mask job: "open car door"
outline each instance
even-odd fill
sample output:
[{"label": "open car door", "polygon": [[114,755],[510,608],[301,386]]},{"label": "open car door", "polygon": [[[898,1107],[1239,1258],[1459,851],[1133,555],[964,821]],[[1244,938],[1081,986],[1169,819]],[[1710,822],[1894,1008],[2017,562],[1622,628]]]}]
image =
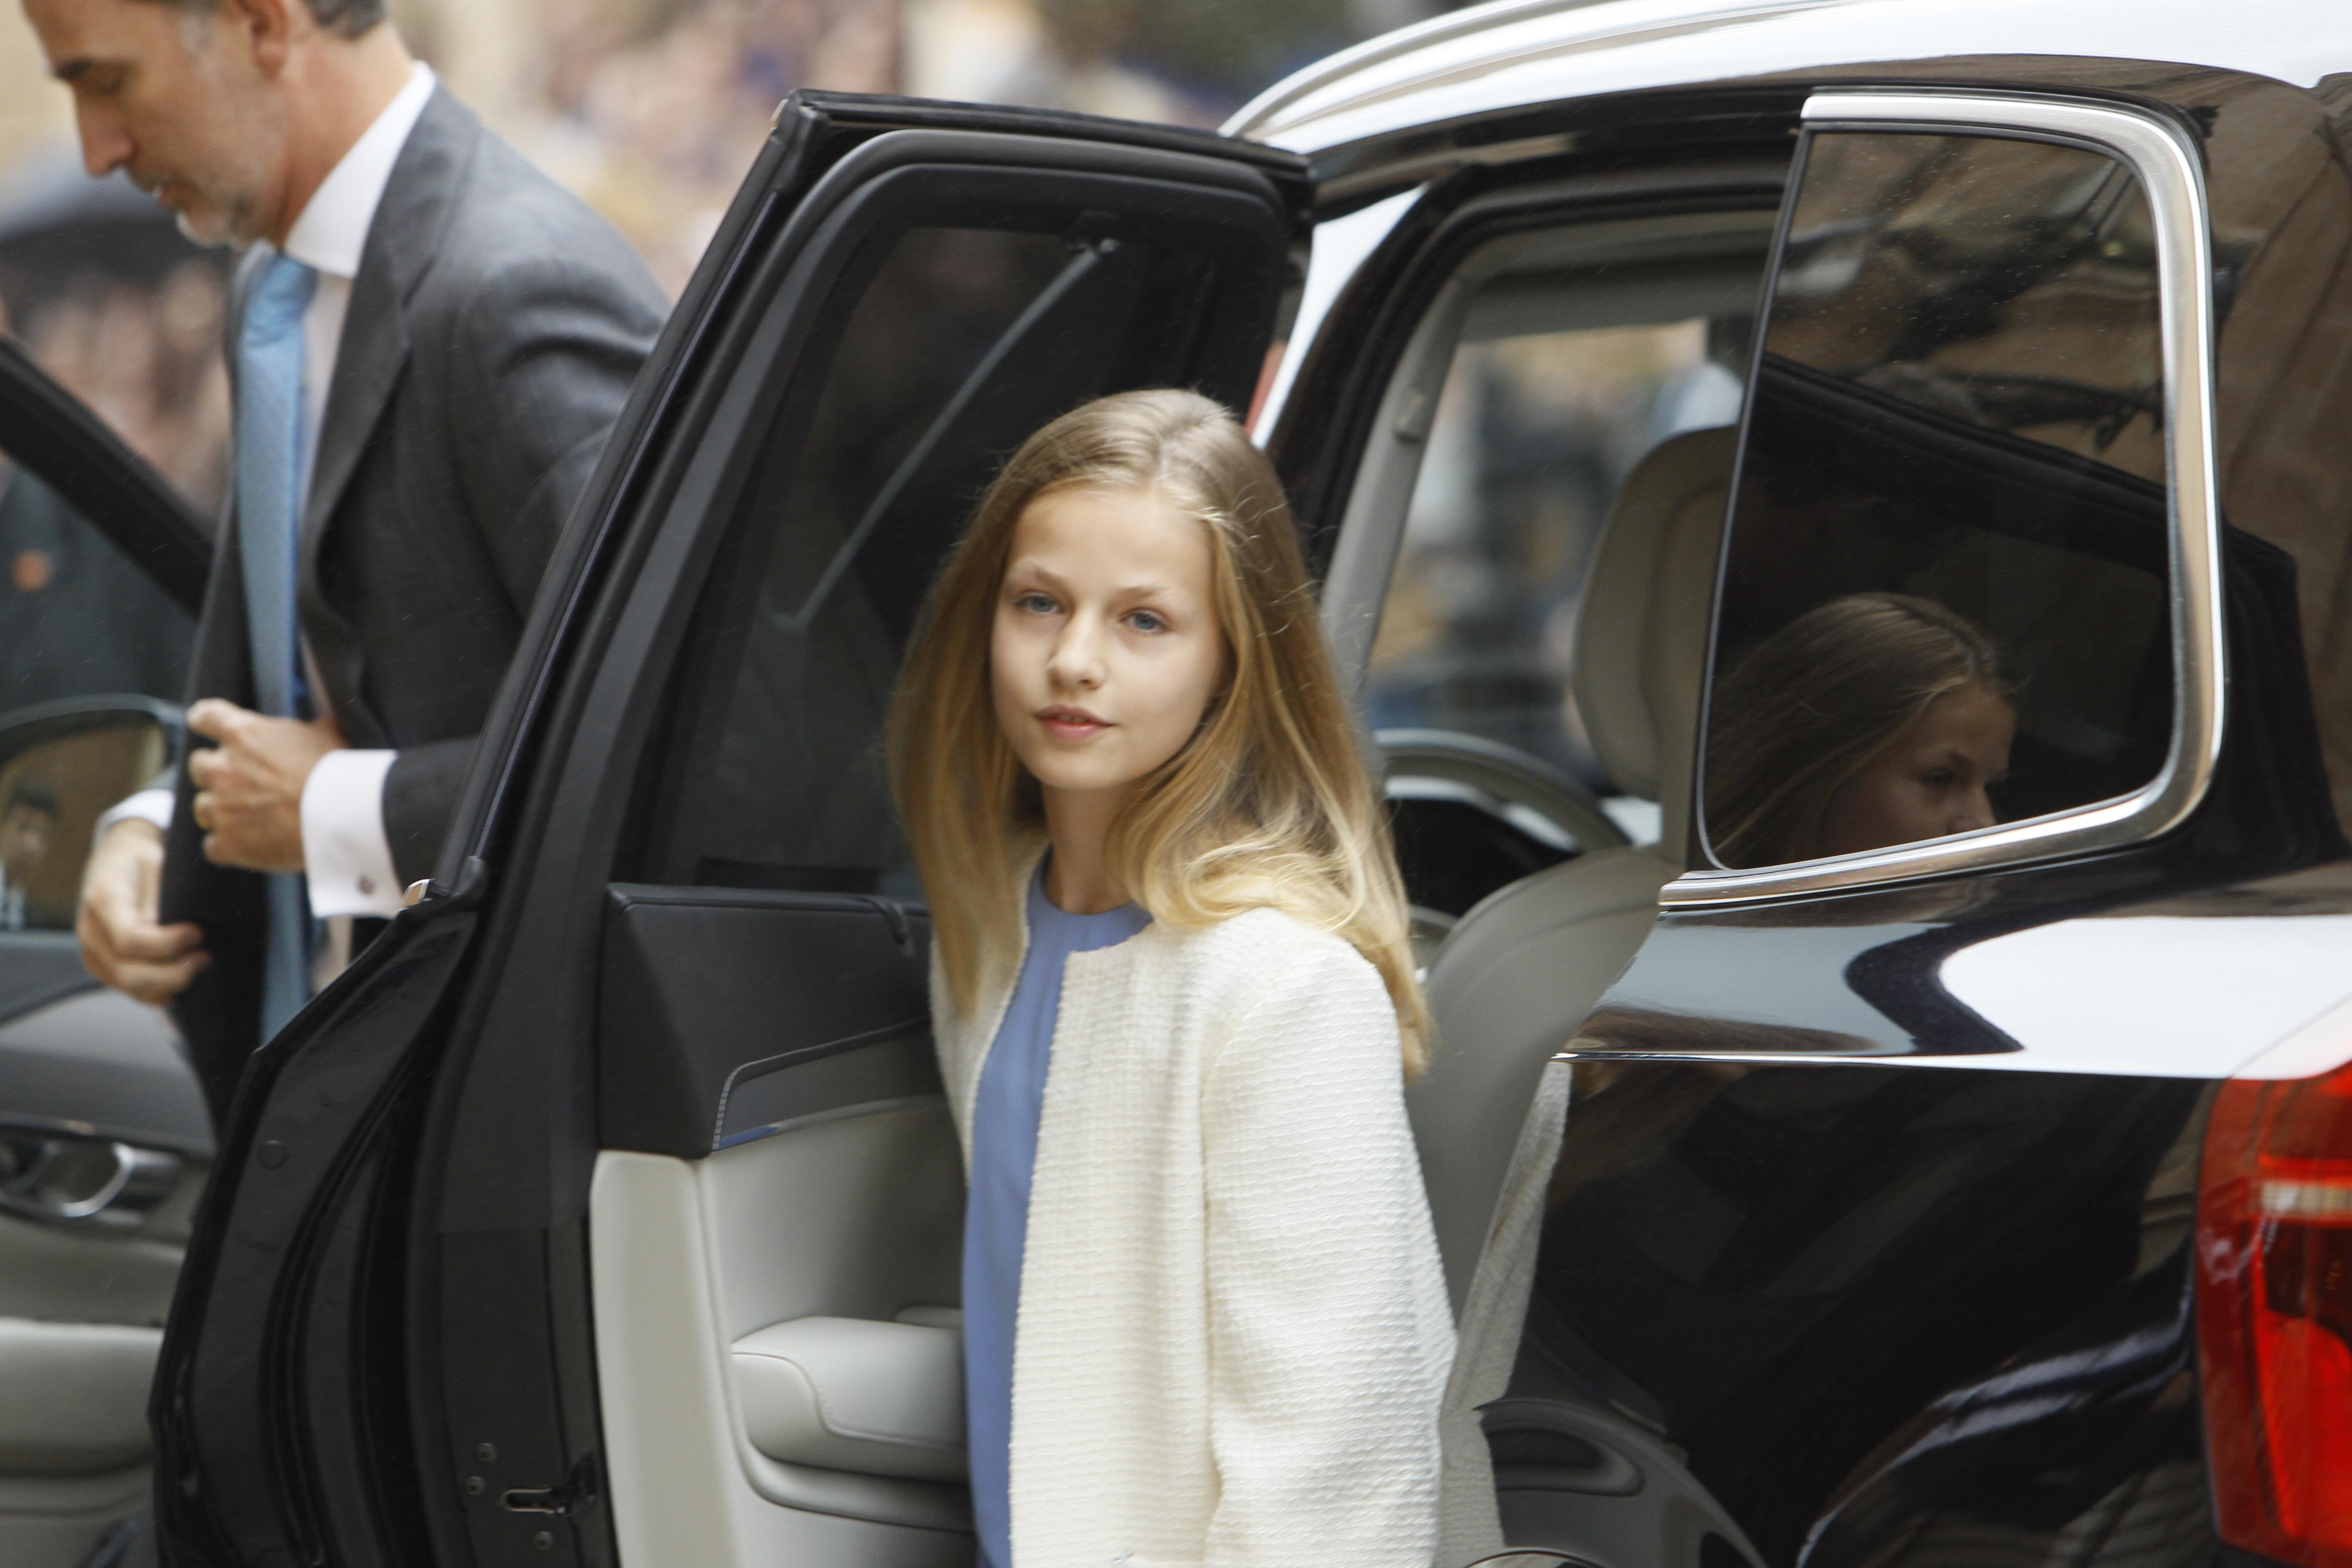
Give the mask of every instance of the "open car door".
[{"label": "open car door", "polygon": [[880,729],[921,596],[994,468],[1030,431],[1087,399],[1125,388],[1185,384],[1244,409],[1257,382],[1304,228],[1308,187],[1296,159],[1208,135],[1066,115],[806,93],[793,98],[647,368],[548,580],[436,880],[349,971],[252,1062],[168,1337],[158,1399],[164,1540],[175,1561],[219,1563],[931,1565],[971,1562],[952,1344],[962,1177],[927,1036],[924,909],[883,787]]}]

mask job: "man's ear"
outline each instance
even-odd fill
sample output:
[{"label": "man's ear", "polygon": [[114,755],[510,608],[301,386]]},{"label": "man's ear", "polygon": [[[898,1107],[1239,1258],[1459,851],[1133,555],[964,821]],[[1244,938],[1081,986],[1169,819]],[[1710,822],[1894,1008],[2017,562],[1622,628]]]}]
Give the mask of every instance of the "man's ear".
[{"label": "man's ear", "polygon": [[296,35],[308,27],[310,18],[301,0],[220,0],[220,19],[245,39],[257,68],[267,77],[275,78],[285,68]]}]

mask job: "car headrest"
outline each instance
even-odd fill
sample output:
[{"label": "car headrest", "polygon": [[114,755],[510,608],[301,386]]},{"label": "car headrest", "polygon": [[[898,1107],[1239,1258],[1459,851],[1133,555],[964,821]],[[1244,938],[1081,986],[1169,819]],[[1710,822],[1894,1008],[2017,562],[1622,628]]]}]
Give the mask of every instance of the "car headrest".
[{"label": "car headrest", "polygon": [[1712,591],[1737,446],[1736,426],[1679,433],[1643,457],[1624,483],[1602,535],[1586,588],[1576,638],[1573,680],[1580,710],[1593,748],[1613,782],[1627,795],[1661,803],[1666,854],[1679,858],[1689,809],[1699,693],[1703,684]]}]

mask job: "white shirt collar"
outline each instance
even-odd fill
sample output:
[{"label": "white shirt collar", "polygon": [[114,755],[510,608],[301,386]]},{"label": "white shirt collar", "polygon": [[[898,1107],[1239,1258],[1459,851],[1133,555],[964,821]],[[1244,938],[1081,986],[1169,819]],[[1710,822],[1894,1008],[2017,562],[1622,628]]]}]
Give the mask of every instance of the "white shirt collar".
[{"label": "white shirt collar", "polygon": [[409,80],[337,163],[311,196],[288,235],[284,253],[331,278],[356,279],[368,233],[401,151],[432,95],[436,80],[428,65],[415,62]]}]

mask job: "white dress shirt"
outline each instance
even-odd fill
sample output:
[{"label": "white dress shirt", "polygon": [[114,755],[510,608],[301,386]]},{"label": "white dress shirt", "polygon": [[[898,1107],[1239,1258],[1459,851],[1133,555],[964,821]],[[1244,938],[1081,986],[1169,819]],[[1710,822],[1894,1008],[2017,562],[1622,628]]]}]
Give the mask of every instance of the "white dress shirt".
[{"label": "white dress shirt", "polygon": [[[351,296],[370,228],[399,154],[435,89],[436,76],[420,61],[405,85],[320,184],[289,232],[283,252],[317,271],[318,283],[304,318],[302,485],[305,502]],[[322,756],[309,777],[300,802],[301,833],[310,903],[315,919],[397,913],[402,895],[383,823],[382,802],[385,777],[397,753],[391,750],[341,749]],[[168,827],[173,805],[170,789],[143,789],[108,814],[108,823],[132,815]],[[312,664],[309,684],[314,703],[327,710],[326,692]]]}]

